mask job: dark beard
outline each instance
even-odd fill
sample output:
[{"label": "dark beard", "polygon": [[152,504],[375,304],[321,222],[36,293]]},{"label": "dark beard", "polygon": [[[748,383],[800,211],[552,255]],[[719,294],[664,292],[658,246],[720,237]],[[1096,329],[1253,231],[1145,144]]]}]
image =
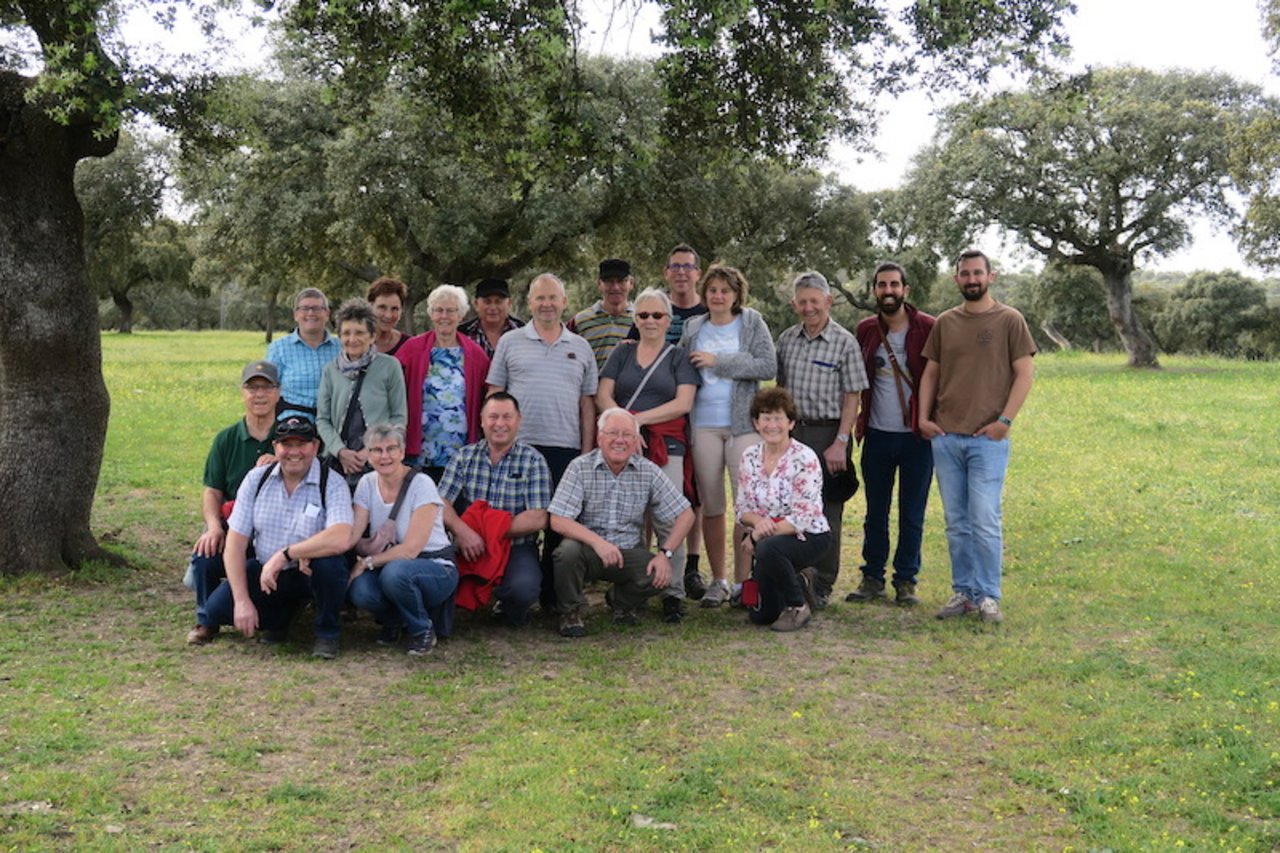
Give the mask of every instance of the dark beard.
[{"label": "dark beard", "polygon": [[975,302],[980,300],[984,297],[988,290],[987,286],[983,285],[979,285],[976,292],[971,291],[968,287],[962,289],[962,296],[966,301]]},{"label": "dark beard", "polygon": [[880,313],[888,315],[896,314],[902,307],[903,301],[891,296],[886,296],[876,300]]}]

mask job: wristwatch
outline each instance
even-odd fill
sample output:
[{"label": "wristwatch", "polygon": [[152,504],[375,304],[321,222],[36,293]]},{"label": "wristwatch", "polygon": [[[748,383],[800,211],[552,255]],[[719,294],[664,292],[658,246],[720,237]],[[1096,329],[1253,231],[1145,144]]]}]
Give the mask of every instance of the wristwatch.
[{"label": "wristwatch", "polygon": [[661,548],[660,553],[664,555],[668,560],[672,559],[674,555],[674,551],[670,549],[665,548]]},{"label": "wristwatch", "polygon": [[1012,419],[1005,416],[1002,414],[997,417],[997,421],[1003,424],[1007,427],[1011,426],[1013,422]]},{"label": "wristwatch", "polygon": [[835,437],[837,441],[844,443],[848,443],[850,439],[849,433],[838,433]]}]

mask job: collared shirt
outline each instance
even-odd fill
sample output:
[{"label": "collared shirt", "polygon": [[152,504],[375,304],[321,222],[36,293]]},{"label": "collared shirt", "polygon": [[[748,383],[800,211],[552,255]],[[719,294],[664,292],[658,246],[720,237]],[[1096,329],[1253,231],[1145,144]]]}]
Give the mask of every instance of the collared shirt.
[{"label": "collared shirt", "polygon": [[314,412],[324,367],[341,353],[341,345],[338,339],[326,331],[324,341],[314,348],[303,340],[296,331],[271,343],[267,349],[266,359],[276,365],[279,371],[281,398],[288,412],[288,403],[307,407]]},{"label": "collared shirt", "polygon": [[845,393],[858,393],[869,386],[861,351],[853,334],[832,319],[825,328],[812,338],[807,335],[802,324],[797,324],[784,331],[779,337],[777,345],[778,370],[777,385],[790,391],[796,403],[798,417],[802,420],[838,420],[841,416]]},{"label": "collared shirt", "polygon": [[549,507],[550,513],[576,520],[621,549],[638,548],[643,543],[645,510],[651,509],[654,520],[660,523],[672,523],[690,504],[655,464],[637,454],[632,456],[616,476],[609,467],[598,448],[573,460],[566,469]]},{"label": "collared shirt", "polygon": [[[326,500],[320,500],[321,461],[314,459],[309,470],[291,495],[287,493],[279,465],[263,466],[250,471],[242,483],[228,525],[230,529],[252,539],[258,559],[265,561],[277,551],[308,538],[337,524],[351,524],[353,520],[351,493],[343,476],[332,474],[327,478]],[[265,475],[268,479],[259,491],[258,483]]]},{"label": "collared shirt", "polygon": [[259,458],[265,454],[272,454],[274,450],[269,436],[260,441],[249,434],[246,421],[242,419],[220,431],[214,439],[207,457],[203,478],[203,486],[221,491],[224,500],[231,500],[235,498],[240,484],[248,472],[254,468]]},{"label": "collared shirt", "polygon": [[634,327],[634,306],[629,302],[621,315],[614,315],[604,309],[602,299],[587,309],[577,313],[572,319],[568,328],[586,340],[595,355],[597,370],[602,369],[610,354],[619,341],[627,337],[628,332]]},{"label": "collared shirt", "polygon": [[549,345],[540,336],[534,323],[525,326],[507,333],[500,339],[487,379],[487,384],[502,388],[517,398],[523,416],[518,438],[532,445],[568,448],[581,448],[581,397],[594,395],[597,389],[598,374],[590,346],[579,336],[562,327],[558,339]]},{"label": "collared shirt", "polygon": [[796,439],[792,439],[771,473],[766,474],[763,467],[764,444],[756,444],[744,451],[739,467],[735,512],[739,522],[746,512],[773,519],[782,519],[792,524],[800,534],[829,532],[831,528],[823,513],[823,477],[818,457],[812,449]]},{"label": "collared shirt", "polygon": [[[467,336],[480,345],[488,356],[492,361],[497,347],[491,345],[482,327],[480,318],[476,317],[459,325],[458,332]],[[503,329],[503,333],[525,326],[525,322],[513,316],[508,315]]]},{"label": "collared shirt", "polygon": [[[515,515],[531,509],[545,509],[551,501],[551,480],[549,468],[543,456],[529,445],[517,440],[495,465],[490,462],[487,440],[483,439],[461,449],[448,464],[439,484],[439,491],[444,500],[454,504],[460,497],[468,503],[483,499],[493,507]],[[512,545],[531,543],[536,539],[536,534],[513,539]]]}]

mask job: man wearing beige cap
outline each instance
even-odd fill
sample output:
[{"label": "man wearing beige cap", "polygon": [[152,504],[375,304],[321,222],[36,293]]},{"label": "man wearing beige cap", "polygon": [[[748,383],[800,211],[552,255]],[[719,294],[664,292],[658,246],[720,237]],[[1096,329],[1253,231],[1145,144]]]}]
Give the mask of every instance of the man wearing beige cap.
[{"label": "man wearing beige cap", "polygon": [[226,523],[239,486],[246,474],[255,467],[275,461],[271,438],[277,404],[280,398],[279,377],[276,365],[266,360],[249,363],[242,371],[241,394],[245,417],[219,432],[213,442],[206,461],[200,512],[206,527],[194,545],[187,573],[187,584],[196,594],[197,625],[188,634],[187,643],[204,646],[218,631],[218,627],[199,624],[207,598],[225,577],[222,555],[226,536]]}]

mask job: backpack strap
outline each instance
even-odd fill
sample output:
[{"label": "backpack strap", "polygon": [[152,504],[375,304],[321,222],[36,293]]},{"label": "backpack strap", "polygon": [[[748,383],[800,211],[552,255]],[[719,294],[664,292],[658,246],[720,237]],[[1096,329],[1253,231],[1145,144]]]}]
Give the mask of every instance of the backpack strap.
[{"label": "backpack strap", "polygon": [[[330,471],[330,467],[322,464],[320,478],[320,497],[321,509],[327,512],[327,485]],[[270,463],[270,464],[258,482],[254,494],[256,499],[261,492],[266,482],[271,475],[273,470],[280,465],[278,461]]]},{"label": "backpack strap", "polygon": [[422,472],[411,469],[409,474],[405,476],[400,487],[397,497],[390,512],[388,520],[395,521],[406,497],[409,489],[412,483]]}]

